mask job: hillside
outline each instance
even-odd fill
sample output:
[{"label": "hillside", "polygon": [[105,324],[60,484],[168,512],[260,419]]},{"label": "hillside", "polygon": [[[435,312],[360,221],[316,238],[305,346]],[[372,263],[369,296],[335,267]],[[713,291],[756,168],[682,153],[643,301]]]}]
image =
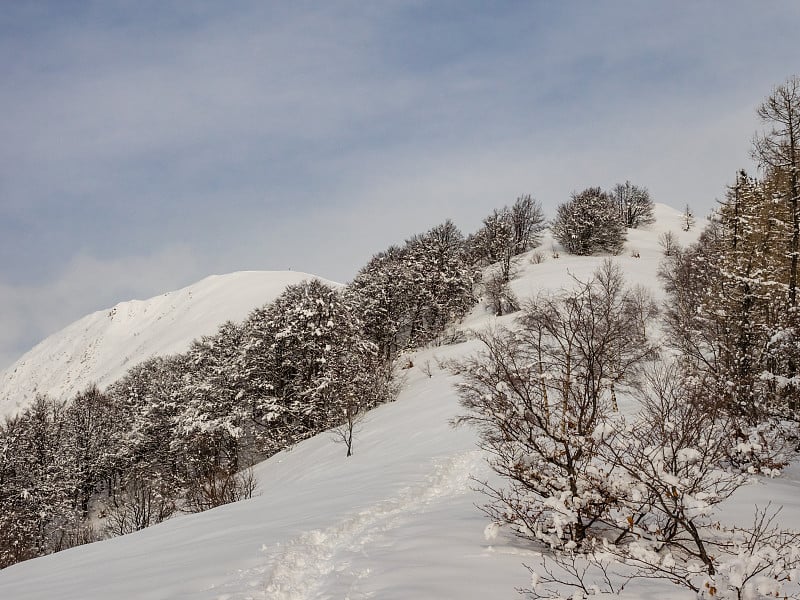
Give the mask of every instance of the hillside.
[{"label": "hillside", "polygon": [[145,300],[134,300],[120,303],[110,309],[98,311],[83,318],[45,339],[0,374],[0,418],[14,414],[26,406],[40,393],[57,398],[68,398],[94,382],[102,388],[122,376],[128,368],[152,356],[172,354],[186,350],[193,339],[214,333],[220,324],[228,320],[241,321],[255,308],[274,300],[287,286],[316,277],[302,272],[247,271],[208,277],[192,285]]},{"label": "hillside", "polygon": [[[325,433],[274,456],[256,467],[259,496],[200,514],[181,516],[144,531],[14,565],[0,572],[0,598],[35,600],[141,600],[172,599],[212,600],[391,599],[458,599],[516,598],[515,588],[528,586],[530,578],[522,563],[537,565],[540,556],[517,539],[484,536],[487,520],[475,507],[484,501],[471,487],[470,476],[489,477],[473,431],[465,427],[453,429],[449,423],[460,411],[451,376],[437,365],[443,359],[462,357],[477,350],[475,341],[421,350],[408,356],[410,367],[402,372],[406,383],[397,401],[370,412],[358,431],[352,458]],[[753,503],[784,505],[780,521],[791,526],[800,522],[800,469],[794,464],[778,479],[764,479],[744,489],[725,505],[725,520],[745,525],[751,519]],[[583,278],[594,270],[604,257],[551,256],[551,240],[540,246],[546,260],[534,265],[529,254],[522,257],[513,288],[522,299],[542,289],[569,286],[572,276]],[[659,206],[656,224],[649,230],[633,231],[625,252],[616,258],[629,280],[658,292],[655,272],[660,256],[658,233],[668,230],[680,233],[678,212]],[[623,598],[692,598],[689,594],[662,581],[632,583]],[[496,319],[478,305],[464,323],[465,330],[512,322],[513,315]],[[697,234],[695,230],[683,235],[685,242]]]}]

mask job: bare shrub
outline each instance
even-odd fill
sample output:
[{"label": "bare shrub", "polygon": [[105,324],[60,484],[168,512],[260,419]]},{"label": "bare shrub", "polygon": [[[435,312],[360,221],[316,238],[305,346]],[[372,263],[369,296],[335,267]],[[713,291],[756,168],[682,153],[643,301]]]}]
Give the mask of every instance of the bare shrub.
[{"label": "bare shrub", "polygon": [[500,316],[518,311],[520,307],[519,302],[507,282],[500,276],[492,276],[485,284],[485,289],[487,304],[490,309],[496,316]]},{"label": "bare shrub", "polygon": [[176,511],[176,491],[174,487],[164,482],[158,474],[143,473],[130,475],[114,498],[110,506],[105,510],[106,520],[105,530],[107,534],[114,536],[123,535],[137,531],[166,520]]},{"label": "bare shrub", "polygon": [[186,496],[185,510],[192,512],[200,512],[223,505],[252,497],[257,487],[257,483],[251,467],[235,473],[223,467],[216,467],[190,483]]},{"label": "bare shrub", "polygon": [[517,535],[557,548],[584,544],[592,527],[612,518],[610,511],[616,495],[603,471],[595,431],[615,411],[615,387],[636,385],[639,366],[656,353],[647,336],[647,326],[655,314],[655,305],[643,290],[626,288],[619,268],[607,260],[588,282],[577,281],[576,289],[553,295],[541,295],[526,305],[519,319],[520,329],[475,334],[483,344],[483,352],[454,366],[455,371],[463,376],[458,389],[466,414],[457,421],[478,426],[482,448],[491,455],[490,466],[508,482],[508,486],[496,488],[483,481],[482,488],[491,501],[483,509],[493,521],[509,526]]},{"label": "bare shrub", "polygon": [[669,257],[673,256],[680,251],[680,246],[675,235],[671,230],[660,234],[658,238],[658,242],[664,256]]},{"label": "bare shrub", "polygon": [[358,433],[359,426],[365,415],[365,410],[361,408],[357,402],[348,402],[343,405],[343,418],[341,423],[333,429],[333,440],[338,443],[343,443],[346,447],[346,456],[349,457],[353,455],[353,447],[356,433]]}]

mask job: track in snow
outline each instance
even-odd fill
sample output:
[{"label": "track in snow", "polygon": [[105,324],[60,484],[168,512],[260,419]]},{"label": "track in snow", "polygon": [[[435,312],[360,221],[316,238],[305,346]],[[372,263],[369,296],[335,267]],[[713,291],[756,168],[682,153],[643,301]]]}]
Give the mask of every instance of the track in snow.
[{"label": "track in snow", "polygon": [[369,576],[369,569],[356,572],[351,569],[349,557],[368,554],[367,547],[374,538],[401,525],[405,516],[420,512],[440,499],[466,493],[469,489],[469,476],[482,462],[480,451],[470,451],[438,462],[422,484],[404,488],[395,496],[372,505],[352,516],[348,517],[329,527],[305,532],[284,544],[262,550],[272,554],[269,567],[239,574],[239,584],[251,589],[231,594],[219,594],[218,600],[246,599],[251,600],[300,600],[329,597],[324,591],[327,583],[348,591],[343,595],[337,593],[336,597],[351,600],[370,597],[358,591],[359,583]]}]

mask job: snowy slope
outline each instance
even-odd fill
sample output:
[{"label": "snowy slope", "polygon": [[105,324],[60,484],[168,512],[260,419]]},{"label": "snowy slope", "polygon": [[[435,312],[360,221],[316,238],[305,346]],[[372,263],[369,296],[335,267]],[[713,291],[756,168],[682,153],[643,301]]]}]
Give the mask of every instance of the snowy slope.
[{"label": "snowy slope", "polygon": [[[469,476],[488,476],[473,432],[467,428],[452,429],[449,421],[460,412],[450,376],[437,367],[437,359],[456,358],[476,350],[474,341],[461,344],[427,349],[410,356],[414,366],[404,371],[406,386],[397,401],[370,412],[355,440],[355,455],[345,459],[345,449],[324,433],[262,463],[256,468],[260,496],[198,515],[182,516],[145,531],[15,565],[0,572],[0,597],[4,600],[157,600],[164,599],[227,600],[378,599],[382,600],[454,598],[472,600],[519,597],[514,588],[528,586],[529,576],[522,563],[537,564],[537,554],[508,538],[484,539],[485,519],[474,505],[482,502],[481,496],[470,488]],[[781,479],[767,480],[743,490],[727,507],[726,519],[744,524],[750,521],[753,502],[783,504],[782,521],[788,525],[800,524],[800,471],[795,464]],[[570,273],[582,277],[590,273],[603,258],[549,257],[550,242],[545,243],[549,258],[541,265],[524,260],[514,288],[521,297],[543,289],[570,285]],[[629,250],[617,258],[632,282],[655,286],[654,268],[659,259],[658,232],[665,229],[679,230],[677,212],[659,206],[659,223],[650,231],[633,232],[631,243],[642,257],[632,258]],[[691,598],[689,594],[662,582],[638,582],[625,589],[624,599]],[[467,321],[470,327],[490,326],[495,320],[478,306]]]},{"label": "snowy slope", "polygon": [[276,298],[287,286],[315,277],[301,272],[248,271],[219,276],[211,276],[185,288],[142,301],[137,300],[121,303],[110,309],[96,312],[79,320],[41,342],[0,375],[0,418],[17,412],[29,404],[39,392],[58,398],[69,398],[93,382],[102,387],[122,376],[129,367],[153,355],[165,355],[186,350],[193,339],[213,333],[227,320],[241,321],[254,309]]}]

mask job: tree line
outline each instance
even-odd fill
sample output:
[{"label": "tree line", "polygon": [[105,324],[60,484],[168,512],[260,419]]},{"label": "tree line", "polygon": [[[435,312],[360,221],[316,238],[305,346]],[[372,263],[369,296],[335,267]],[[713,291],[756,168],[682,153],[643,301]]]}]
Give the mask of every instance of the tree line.
[{"label": "tree line", "polygon": [[225,322],[215,334],[195,340],[184,354],[151,358],[137,365],[105,390],[92,386],[65,402],[39,396],[30,407],[0,425],[0,567],[108,536],[137,531],[180,512],[203,510],[251,496],[256,486],[250,465],[321,431],[340,428],[349,455],[353,450],[353,422],[366,410],[393,399],[398,384],[393,374],[398,355],[407,350],[452,339],[452,327],[475,305],[482,264],[511,257],[536,246],[544,221],[539,204],[526,195],[510,207],[491,213],[478,233],[467,239],[450,220],[373,256],[348,286],[335,288],[315,279],[288,287],[276,300],[253,311],[243,323]]}]

